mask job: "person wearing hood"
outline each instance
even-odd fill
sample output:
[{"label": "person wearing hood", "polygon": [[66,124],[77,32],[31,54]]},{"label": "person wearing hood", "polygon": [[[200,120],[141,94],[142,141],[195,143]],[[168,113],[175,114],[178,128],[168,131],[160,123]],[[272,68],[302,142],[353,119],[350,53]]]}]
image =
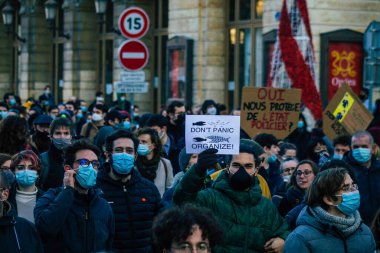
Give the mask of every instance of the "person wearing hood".
[{"label": "person wearing hood", "polygon": [[51,143],[49,150],[45,152],[40,155],[41,163],[40,179],[38,185],[43,191],[47,191],[49,188],[53,188],[61,186],[64,175],[63,159],[63,155],[64,149],[71,144],[72,136],[73,135],[72,122],[67,118],[58,118],[53,120],[49,128],[49,132]]},{"label": "person wearing hood", "polygon": [[364,253],[375,252],[376,244],[373,236],[368,226],[363,224],[358,210],[360,203],[360,195],[357,185],[354,183],[347,170],[343,168],[338,168],[334,169],[329,169],[319,173],[308,190],[307,199],[307,205],[301,212],[297,221],[297,227],[288,237],[285,244],[284,253],[302,252],[303,253],[334,253],[338,252],[351,253]]},{"label": "person wearing hood", "polygon": [[255,157],[250,145],[245,145],[240,141],[239,154],[233,155],[228,168],[220,173],[212,188],[208,188],[201,190],[208,170],[213,168],[218,161],[217,149],[206,149],[199,154],[197,163],[188,170],[181,181],[176,188],[173,198],[175,204],[183,204],[187,202],[192,202],[210,209],[214,214],[222,226],[225,236],[223,243],[216,246],[213,252],[220,253],[261,252],[281,252],[286,238],[289,232],[287,224],[283,220],[274,205],[267,198],[263,197],[261,191],[257,178],[258,169],[255,161],[259,157]]},{"label": "person wearing hood", "polygon": [[51,142],[50,138],[49,137],[49,127],[51,123],[53,120],[50,116],[43,114],[41,115],[40,115],[33,121],[33,125],[35,130],[32,136],[31,137],[31,143],[30,141],[31,149],[38,155],[39,155],[45,152],[50,148]]},{"label": "person wearing hood", "polygon": [[8,201],[9,194],[10,190],[10,184],[8,181],[7,175],[0,169],[0,238],[1,252],[12,253],[26,252],[35,253],[43,253],[43,246],[36,230],[33,224],[27,220],[23,218],[17,216],[15,210],[12,206]]},{"label": "person wearing hood", "polygon": [[219,113],[217,107],[217,105],[214,100],[205,100],[202,105],[201,110],[201,114],[206,115],[218,115]]},{"label": "person wearing hood", "polygon": [[378,195],[380,191],[380,162],[374,155],[376,148],[372,135],[366,131],[358,131],[352,135],[351,144],[351,151],[344,157],[344,161],[348,163],[352,168],[356,176],[359,189],[361,195],[359,211],[363,219],[363,221],[366,225],[370,225],[377,211],[380,207],[380,199]]},{"label": "person wearing hood", "polygon": [[123,129],[118,129],[106,138],[106,161],[104,164],[104,169],[98,174],[97,181],[97,185],[104,193],[103,197],[110,203],[115,215],[115,236],[113,244],[113,251],[125,253],[153,253],[152,242],[152,226],[154,217],[158,214],[162,207],[160,194],[154,183],[142,177],[136,168],[135,163],[139,141],[134,134],[127,130]]}]

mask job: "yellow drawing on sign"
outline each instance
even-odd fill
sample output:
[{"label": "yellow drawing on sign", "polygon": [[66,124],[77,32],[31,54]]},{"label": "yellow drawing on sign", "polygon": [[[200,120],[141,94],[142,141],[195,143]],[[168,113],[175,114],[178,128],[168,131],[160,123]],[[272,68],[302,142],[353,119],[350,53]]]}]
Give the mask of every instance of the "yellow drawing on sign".
[{"label": "yellow drawing on sign", "polygon": [[344,119],[348,112],[352,106],[354,102],[354,99],[347,91],[344,96],[338,105],[333,114],[337,120],[341,123]]}]

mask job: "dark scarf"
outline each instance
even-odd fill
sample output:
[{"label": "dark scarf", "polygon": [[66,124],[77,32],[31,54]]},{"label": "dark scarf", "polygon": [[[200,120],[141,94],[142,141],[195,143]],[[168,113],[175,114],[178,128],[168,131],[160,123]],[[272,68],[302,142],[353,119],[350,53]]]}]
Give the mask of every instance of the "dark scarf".
[{"label": "dark scarf", "polygon": [[137,159],[136,163],[138,170],[143,177],[153,182],[157,175],[158,163],[159,165],[160,160],[160,156],[156,155],[150,160],[146,159],[146,157],[141,157],[141,156]]}]

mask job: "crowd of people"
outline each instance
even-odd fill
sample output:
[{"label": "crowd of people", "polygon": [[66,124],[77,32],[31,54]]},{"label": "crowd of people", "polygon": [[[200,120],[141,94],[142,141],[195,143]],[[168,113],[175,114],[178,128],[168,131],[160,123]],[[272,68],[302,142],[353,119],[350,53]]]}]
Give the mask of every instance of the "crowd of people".
[{"label": "crowd of people", "polygon": [[239,115],[239,108],[228,113],[224,105],[206,99],[198,111],[193,111],[180,101],[174,101],[156,113],[140,114],[138,105],[131,106],[124,96],[108,105],[100,91],[89,106],[86,101],[72,97],[64,103],[55,105],[50,86],[46,86],[38,101],[31,98],[24,103],[13,93],[6,93],[0,105],[0,252],[79,252],[177,253],[304,252],[372,253],[380,249],[380,129],[375,118],[370,127],[329,141],[320,127],[308,126],[301,113],[298,126],[286,139],[280,140],[271,134],[261,133],[251,138],[242,129],[238,155],[219,155],[217,149],[207,149],[198,154],[187,153],[185,146],[186,135],[185,126],[186,114],[213,115]]}]

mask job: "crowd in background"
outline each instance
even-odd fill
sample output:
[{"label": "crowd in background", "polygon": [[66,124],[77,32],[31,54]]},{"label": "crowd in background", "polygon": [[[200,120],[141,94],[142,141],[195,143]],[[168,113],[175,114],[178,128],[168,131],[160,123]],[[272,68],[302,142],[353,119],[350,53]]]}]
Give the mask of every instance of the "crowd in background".
[{"label": "crowd in background", "polygon": [[[374,252],[380,248],[380,118],[380,101],[375,104],[374,119],[370,126],[351,135],[345,135],[329,140],[322,130],[322,122],[310,127],[301,113],[296,129],[283,141],[270,134],[262,133],[252,138],[241,129],[239,155],[218,155],[217,150],[208,149],[198,154],[187,153],[185,146],[185,121],[188,114],[213,115],[240,115],[239,107],[229,112],[225,105],[207,99],[195,112],[181,101],[174,101],[156,113],[140,113],[138,105],[132,105],[121,95],[117,101],[107,104],[101,92],[97,92],[93,103],[74,97],[56,106],[49,85],[38,100],[31,98],[23,103],[14,93],[6,93],[0,105],[0,240],[2,252],[54,252],[204,252]],[[367,99],[364,94],[361,98],[364,104]]]}]

